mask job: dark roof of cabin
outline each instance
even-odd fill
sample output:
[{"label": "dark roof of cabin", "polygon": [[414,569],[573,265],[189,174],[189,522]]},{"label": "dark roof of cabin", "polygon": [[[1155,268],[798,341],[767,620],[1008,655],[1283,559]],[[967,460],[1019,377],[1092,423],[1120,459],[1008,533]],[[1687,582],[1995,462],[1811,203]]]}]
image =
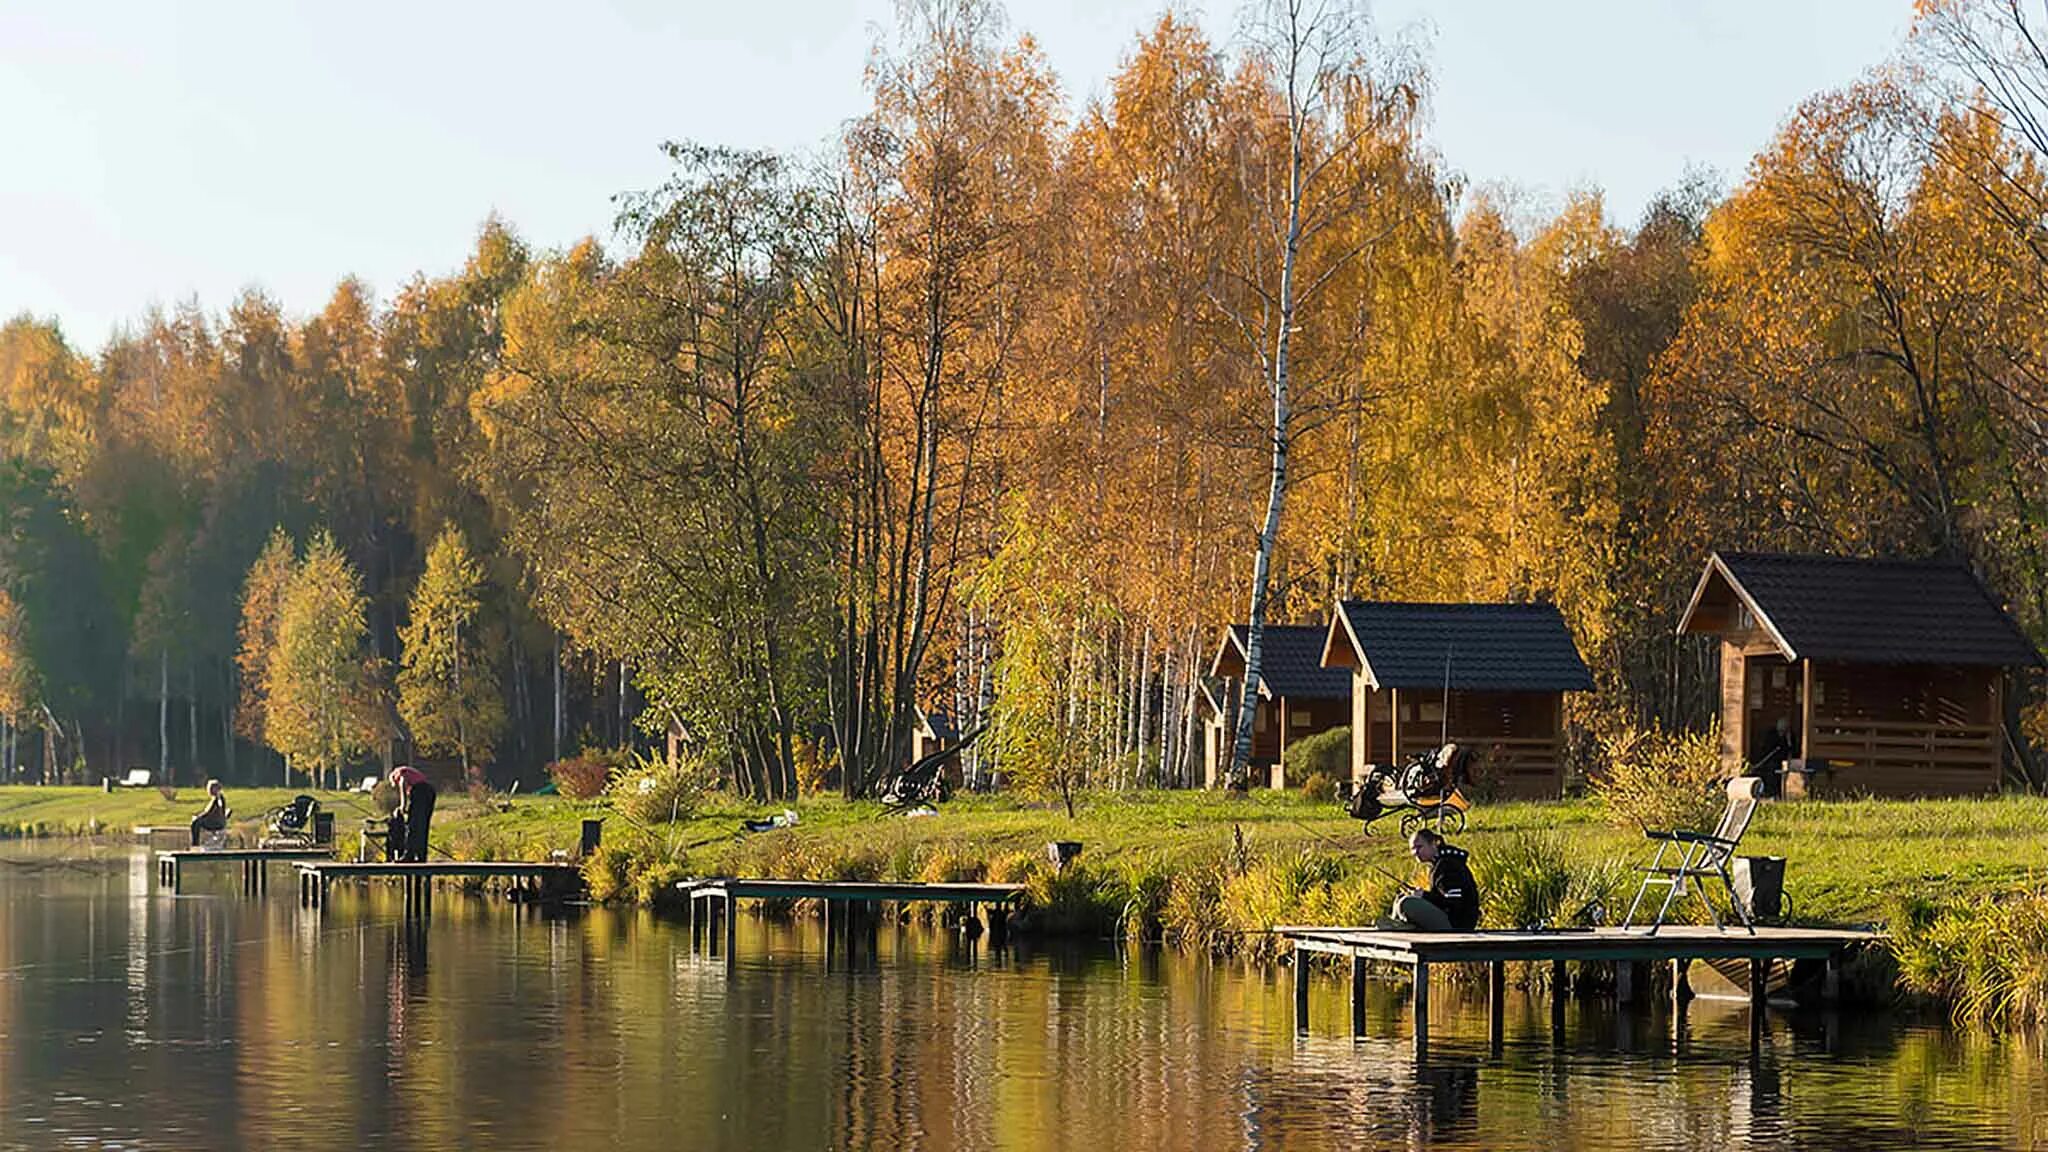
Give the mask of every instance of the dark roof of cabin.
[{"label": "dark roof of cabin", "polygon": [[[1321,625],[1300,626],[1267,624],[1264,629],[1262,644],[1261,677],[1265,692],[1272,696],[1296,699],[1341,699],[1350,697],[1351,682],[1349,669],[1322,667],[1321,660],[1327,628]],[[1236,624],[1230,627],[1230,640],[1242,653],[1248,643],[1248,625]]]},{"label": "dark roof of cabin", "polygon": [[1798,658],[1857,663],[2035,666],[2042,662],[2038,650],[1964,564],[1948,562],[1717,551],[1709,562],[1709,574],[1716,560],[1736,586],[1736,590]]},{"label": "dark roof of cabin", "polygon": [[1581,692],[1593,688],[1591,676],[1557,608],[1547,604],[1452,604],[1344,601],[1340,608],[1374,684],[1383,689],[1441,689],[1445,682],[1447,657],[1450,687],[1467,691]]}]

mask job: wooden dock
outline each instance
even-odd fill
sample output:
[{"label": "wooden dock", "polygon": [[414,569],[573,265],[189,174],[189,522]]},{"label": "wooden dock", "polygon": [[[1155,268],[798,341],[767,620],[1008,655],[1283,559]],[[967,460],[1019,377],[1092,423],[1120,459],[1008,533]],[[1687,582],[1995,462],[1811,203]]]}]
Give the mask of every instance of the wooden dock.
[{"label": "wooden dock", "polygon": [[325,906],[330,885],[339,880],[396,880],[403,885],[408,911],[426,912],[430,907],[432,885],[435,880],[467,878],[493,880],[529,889],[535,900],[560,900],[581,888],[580,866],[568,862],[472,861],[386,862],[349,862],[322,860],[298,863],[301,904],[315,908]]},{"label": "wooden dock", "polygon": [[940,903],[969,906],[977,921],[984,923],[991,944],[1000,948],[1006,943],[1009,911],[1026,889],[1018,884],[881,882],[714,878],[678,882],[677,888],[688,896],[690,934],[693,948],[701,938],[707,946],[722,934],[722,953],[729,967],[734,961],[736,934],[734,914],[738,900],[818,900],[825,919],[828,969],[842,944],[850,965],[862,940],[871,937],[875,927],[874,906],[886,903]]},{"label": "wooden dock", "polygon": [[298,863],[329,860],[332,854],[330,849],[199,849],[159,850],[156,855],[158,883],[175,891],[180,890],[185,866],[189,864],[214,863],[238,863],[241,867],[243,887],[249,890],[259,890],[267,886],[267,865],[274,863]]},{"label": "wooden dock", "polygon": [[1419,1055],[1427,1050],[1431,965],[1453,963],[1483,963],[1488,966],[1489,1040],[1497,1049],[1502,1041],[1506,962],[1538,962],[1552,965],[1552,1032],[1562,1036],[1568,963],[1593,961],[1615,964],[1619,998],[1632,1001],[1636,974],[1643,963],[1671,964],[1674,1007],[1682,1011],[1689,994],[1687,967],[1695,960],[1746,961],[1749,968],[1753,1039],[1759,1035],[1772,965],[1805,958],[1825,962],[1821,998],[1831,1002],[1837,993],[1840,961],[1847,950],[1878,939],[1878,933],[1867,929],[1760,927],[1753,933],[1704,927],[1666,925],[1653,936],[1640,929],[1605,928],[1577,930],[1423,933],[1320,926],[1286,926],[1274,930],[1292,943],[1294,951],[1294,1006],[1297,1031],[1307,1032],[1310,957],[1318,953],[1350,959],[1352,1023],[1354,1035],[1363,1035],[1368,962],[1377,961],[1408,967],[1413,981],[1414,1046]]}]

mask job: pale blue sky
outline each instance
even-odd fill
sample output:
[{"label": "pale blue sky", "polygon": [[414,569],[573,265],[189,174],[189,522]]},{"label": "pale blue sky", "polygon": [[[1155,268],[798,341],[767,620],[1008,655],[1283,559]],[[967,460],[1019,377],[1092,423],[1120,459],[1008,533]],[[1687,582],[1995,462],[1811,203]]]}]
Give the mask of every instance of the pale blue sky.
[{"label": "pale blue sky", "polygon": [[[0,0],[0,318],[24,311],[59,319],[76,343],[95,349],[114,324],[191,297],[217,311],[245,286],[263,286],[297,314],[319,308],[340,276],[358,274],[384,296],[418,270],[439,274],[459,265],[481,220],[495,209],[537,246],[556,247],[609,227],[611,193],[657,184],[665,168],[655,146],[667,137],[776,148],[814,148],[865,106],[861,75],[874,28],[892,20],[890,0],[349,1]],[[1731,183],[1804,95],[1850,81],[1891,52],[1904,33],[1911,0],[1378,0],[1374,12],[1383,28],[1421,27],[1435,79],[1434,137],[1450,164],[1474,182],[1512,181],[1553,202],[1572,187],[1599,186],[1624,222],[1692,163],[1715,168]],[[1011,0],[1011,23],[1039,38],[1075,105],[1097,92],[1162,0]],[[1180,3],[1224,42],[1236,29],[1236,0]]]}]

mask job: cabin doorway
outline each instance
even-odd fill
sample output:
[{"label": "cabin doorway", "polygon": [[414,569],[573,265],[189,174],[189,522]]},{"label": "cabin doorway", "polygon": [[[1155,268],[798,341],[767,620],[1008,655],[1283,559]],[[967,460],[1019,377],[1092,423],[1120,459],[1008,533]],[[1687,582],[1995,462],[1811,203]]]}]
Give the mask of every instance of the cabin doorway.
[{"label": "cabin doorway", "polygon": [[1745,740],[1744,759],[1751,772],[1764,776],[1766,792],[1776,794],[1786,760],[1800,756],[1803,745],[1802,669],[1777,655],[1750,655],[1744,662]]}]

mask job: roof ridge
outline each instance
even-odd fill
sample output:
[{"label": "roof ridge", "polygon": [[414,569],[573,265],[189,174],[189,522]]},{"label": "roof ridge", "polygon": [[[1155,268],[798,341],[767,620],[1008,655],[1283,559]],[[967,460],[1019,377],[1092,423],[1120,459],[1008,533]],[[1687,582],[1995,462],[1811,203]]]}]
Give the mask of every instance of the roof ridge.
[{"label": "roof ridge", "polygon": [[1518,601],[1418,601],[1345,598],[1339,602],[1346,606],[1376,607],[1410,609],[1558,609],[1554,602],[1546,600]]},{"label": "roof ridge", "polygon": [[1959,558],[1934,556],[1930,557],[1861,557],[1822,553],[1764,552],[1740,550],[1715,550],[1713,554],[1725,560],[1749,560],[1766,562],[1809,563],[1867,567],[1901,567],[1955,569],[1975,572],[1967,562]]}]

